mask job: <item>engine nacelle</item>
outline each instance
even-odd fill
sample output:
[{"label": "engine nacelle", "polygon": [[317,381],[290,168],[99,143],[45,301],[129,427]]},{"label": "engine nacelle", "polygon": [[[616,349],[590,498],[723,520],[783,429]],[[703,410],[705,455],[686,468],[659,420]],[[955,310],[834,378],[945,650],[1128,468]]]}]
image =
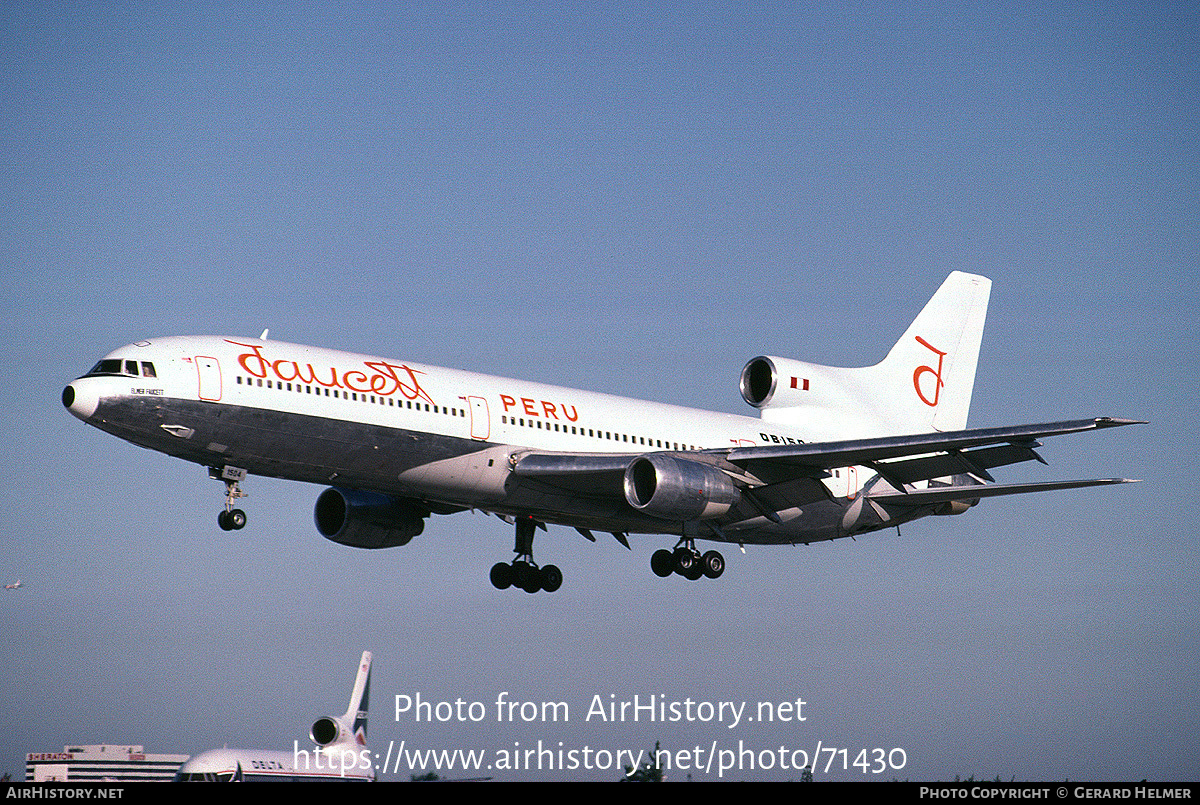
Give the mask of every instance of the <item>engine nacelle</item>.
[{"label": "engine nacelle", "polygon": [[319,496],[314,509],[314,517],[318,531],[327,539],[348,546],[370,549],[403,546],[424,530],[424,519],[430,512],[411,503],[382,494],[330,487]]},{"label": "engine nacelle", "polygon": [[339,742],[349,742],[352,737],[349,730],[336,717],[326,716],[318,719],[314,722],[310,731],[310,736],[314,743],[322,747]]},{"label": "engine nacelle", "polygon": [[760,356],[749,360],[742,371],[739,384],[741,395],[747,403],[759,409],[780,408],[814,404],[813,393],[808,390],[810,382],[814,384],[812,389],[821,388],[821,399],[827,403],[829,399],[828,395],[843,382],[848,371],[775,356]]},{"label": "engine nacelle", "polygon": [[976,498],[971,500],[958,500],[945,502],[933,510],[933,514],[938,515],[949,516],[963,514],[978,503],[980,499]]},{"label": "engine nacelle", "polygon": [[750,360],[743,369],[740,378],[740,389],[743,399],[752,406],[761,408],[768,404],[774,395],[778,381],[778,372],[772,359],[766,356],[760,356]]},{"label": "engine nacelle", "polygon": [[727,475],[711,465],[662,454],[655,453],[637,457],[626,469],[624,476],[624,491],[626,499],[631,506],[649,515],[670,520],[685,521],[721,517],[740,500],[741,492]]}]

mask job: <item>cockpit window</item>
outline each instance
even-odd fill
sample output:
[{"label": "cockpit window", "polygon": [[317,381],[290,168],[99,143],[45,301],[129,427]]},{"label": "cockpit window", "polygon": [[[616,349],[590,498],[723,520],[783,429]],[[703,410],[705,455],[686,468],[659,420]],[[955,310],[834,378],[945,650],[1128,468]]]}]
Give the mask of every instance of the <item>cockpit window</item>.
[{"label": "cockpit window", "polygon": [[84,376],[139,376],[153,378],[157,377],[153,362],[141,362],[140,369],[137,361],[116,359],[102,359]]},{"label": "cockpit window", "polygon": [[115,359],[106,359],[98,362],[87,374],[88,376],[99,375],[118,375],[122,374],[122,361]]}]

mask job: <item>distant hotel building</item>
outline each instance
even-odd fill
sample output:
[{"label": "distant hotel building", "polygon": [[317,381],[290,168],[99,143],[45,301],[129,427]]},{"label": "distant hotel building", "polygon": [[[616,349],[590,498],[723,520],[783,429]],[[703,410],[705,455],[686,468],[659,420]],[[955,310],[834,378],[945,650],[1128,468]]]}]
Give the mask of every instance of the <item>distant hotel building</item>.
[{"label": "distant hotel building", "polygon": [[142,746],[122,745],[89,745],[85,746],[66,746],[61,753],[28,753],[26,763],[26,782],[120,782],[171,781],[179,768],[190,756],[179,754],[146,754]]}]

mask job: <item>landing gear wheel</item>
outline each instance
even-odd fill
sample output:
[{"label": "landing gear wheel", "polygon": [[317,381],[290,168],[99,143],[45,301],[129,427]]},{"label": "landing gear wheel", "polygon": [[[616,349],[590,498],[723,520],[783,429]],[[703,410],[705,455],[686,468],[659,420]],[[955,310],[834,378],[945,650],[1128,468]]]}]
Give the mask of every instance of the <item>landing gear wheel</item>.
[{"label": "landing gear wheel", "polygon": [[673,550],[660,549],[653,553],[651,559],[651,567],[654,573],[660,577],[666,577],[674,573],[693,581],[705,577],[716,579],[724,573],[725,561],[723,555],[714,549],[702,554],[695,548],[695,538],[684,536],[675,546]]},{"label": "landing gear wheel", "polygon": [[239,530],[245,527],[247,520],[246,514],[241,509],[234,509],[228,513],[227,520],[231,527],[231,530]]},{"label": "landing gear wheel", "polygon": [[559,568],[552,564],[544,566],[541,570],[541,588],[548,592],[555,592],[560,588],[563,580],[563,575]]},{"label": "landing gear wheel", "polygon": [[506,589],[512,586],[514,578],[513,566],[504,562],[498,562],[492,568],[490,574],[491,583],[498,589]]},{"label": "landing gear wheel", "polygon": [[685,577],[691,578],[691,572],[699,566],[699,557],[695,551],[685,547],[680,547],[675,550],[673,555],[676,572]]},{"label": "landing gear wheel", "polygon": [[651,561],[651,566],[652,570],[657,576],[665,578],[671,575],[675,569],[675,560],[671,552],[665,549],[659,549],[652,554]]},{"label": "landing gear wheel", "polygon": [[705,553],[701,559],[701,563],[703,574],[709,578],[715,579],[721,576],[725,568],[725,561],[722,555],[717,550],[712,550]]},{"label": "landing gear wheel", "polygon": [[533,561],[532,546],[535,530],[541,525],[530,516],[516,518],[516,540],[514,551],[518,556],[510,563],[499,562],[493,566],[490,573],[491,583],[498,589],[506,589],[510,586],[524,590],[531,594],[541,591],[554,592],[562,586],[563,575],[560,569],[553,565],[547,565],[541,568]]},{"label": "landing gear wheel", "polygon": [[242,529],[246,524],[247,519],[246,515],[242,510],[234,508],[234,503],[237,499],[249,496],[240,489],[239,482],[245,479],[247,474],[246,470],[229,466],[209,468],[209,477],[223,481],[226,487],[225,498],[226,496],[225,508],[218,516],[218,525],[222,530],[229,531]]},{"label": "landing gear wheel", "polygon": [[528,593],[533,594],[539,592],[542,588],[542,579],[540,570],[534,566],[526,562],[515,562],[513,566],[515,579],[513,585],[523,589]]},{"label": "landing gear wheel", "polygon": [[220,512],[218,516],[218,524],[221,529],[227,531],[239,530],[245,527],[247,520],[246,514],[241,509],[233,509],[233,510]]}]

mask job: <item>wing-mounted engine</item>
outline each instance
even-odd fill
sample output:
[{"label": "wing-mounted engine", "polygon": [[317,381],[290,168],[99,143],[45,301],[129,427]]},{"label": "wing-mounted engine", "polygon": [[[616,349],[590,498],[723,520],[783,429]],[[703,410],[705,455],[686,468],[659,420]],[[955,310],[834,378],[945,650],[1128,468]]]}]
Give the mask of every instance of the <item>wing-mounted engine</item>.
[{"label": "wing-mounted engine", "polygon": [[319,496],[314,509],[314,517],[318,531],[326,538],[338,543],[354,547],[372,549],[402,546],[423,531],[424,519],[430,511],[410,502],[375,493],[335,488],[329,488]]},{"label": "wing-mounted engine", "polygon": [[728,512],[741,498],[740,491],[727,474],[710,465],[661,453],[654,453],[635,458],[624,472],[624,493],[628,503],[645,514],[670,520],[685,521],[717,518]]}]

